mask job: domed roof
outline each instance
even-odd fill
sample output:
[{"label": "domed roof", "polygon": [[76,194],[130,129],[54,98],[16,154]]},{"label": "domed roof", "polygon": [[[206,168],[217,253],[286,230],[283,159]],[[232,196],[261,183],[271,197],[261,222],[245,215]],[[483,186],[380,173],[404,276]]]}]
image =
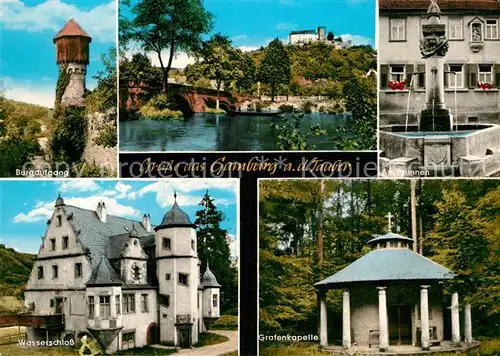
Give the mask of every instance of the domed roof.
[{"label": "domed roof", "polygon": [[217,281],[216,277],[215,276],[211,271],[209,268],[209,266],[207,262],[207,267],[205,272],[203,275],[202,279],[201,286],[205,288],[220,288],[221,286]]},{"label": "domed roof", "polygon": [[168,227],[193,227],[193,224],[190,219],[188,215],[181,209],[177,203],[176,198],[178,194],[174,193],[174,197],[175,201],[171,209],[165,214],[161,223],[156,229]]},{"label": "domed roof", "polygon": [[55,202],[55,207],[61,206],[65,205],[64,201],[60,194],[59,193],[58,197]]}]

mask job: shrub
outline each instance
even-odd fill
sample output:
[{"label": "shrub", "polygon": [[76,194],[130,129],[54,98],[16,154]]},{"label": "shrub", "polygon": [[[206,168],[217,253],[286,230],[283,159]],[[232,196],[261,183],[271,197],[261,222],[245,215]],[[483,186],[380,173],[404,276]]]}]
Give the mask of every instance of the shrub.
[{"label": "shrub", "polygon": [[171,103],[168,98],[167,94],[162,93],[154,96],[148,101],[147,105],[149,105],[153,107],[158,110],[170,109],[171,107]]},{"label": "shrub", "polygon": [[205,113],[212,114],[226,114],[226,111],[220,108],[219,109],[213,108],[208,108],[208,106],[205,110]]},{"label": "shrub", "polygon": [[95,144],[106,148],[107,147],[116,147],[117,143],[117,133],[116,126],[112,123],[107,123],[100,129],[99,134],[94,140]]},{"label": "shrub", "polygon": [[301,110],[306,113],[311,113],[313,108],[315,107],[315,104],[310,101],[307,101],[301,104]]},{"label": "shrub", "polygon": [[168,99],[167,94],[158,94],[150,99],[147,103],[140,108],[139,111],[141,119],[162,120],[179,119],[183,119],[183,114],[181,111],[171,110],[172,103]]},{"label": "shrub", "polygon": [[212,325],[211,329],[215,330],[219,329],[220,330],[238,330],[238,316],[236,315],[223,315]]},{"label": "shrub", "polygon": [[54,161],[78,162],[82,155],[85,147],[86,137],[86,120],[84,114],[84,108],[76,107],[66,107],[56,120],[50,143]]},{"label": "shrub", "polygon": [[14,177],[16,169],[20,169],[35,155],[40,153],[40,148],[37,142],[33,140],[27,140],[19,138],[11,138],[11,139],[0,141],[0,177]]},{"label": "shrub", "polygon": [[283,104],[279,106],[279,110],[283,111],[284,112],[290,112],[294,111],[294,106],[292,105],[287,104]]}]

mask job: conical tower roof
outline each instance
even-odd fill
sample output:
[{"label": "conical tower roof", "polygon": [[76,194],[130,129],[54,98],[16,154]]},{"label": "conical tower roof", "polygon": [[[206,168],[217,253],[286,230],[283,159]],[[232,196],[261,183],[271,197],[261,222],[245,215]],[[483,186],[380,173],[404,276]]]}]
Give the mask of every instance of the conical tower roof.
[{"label": "conical tower roof", "polygon": [[194,226],[189,217],[179,206],[176,199],[177,195],[178,194],[174,193],[174,197],[175,201],[172,207],[164,216],[160,225],[154,229],[157,230],[162,228],[175,227],[192,227]]},{"label": "conical tower roof", "polygon": [[207,267],[202,279],[201,285],[205,288],[220,288],[221,286],[217,281],[216,277],[215,276],[211,271],[207,262]]},{"label": "conical tower roof", "polygon": [[54,43],[58,38],[65,37],[79,37],[77,36],[85,37],[89,38],[91,41],[91,37],[72,17],[65,25],[56,35],[54,38]]}]

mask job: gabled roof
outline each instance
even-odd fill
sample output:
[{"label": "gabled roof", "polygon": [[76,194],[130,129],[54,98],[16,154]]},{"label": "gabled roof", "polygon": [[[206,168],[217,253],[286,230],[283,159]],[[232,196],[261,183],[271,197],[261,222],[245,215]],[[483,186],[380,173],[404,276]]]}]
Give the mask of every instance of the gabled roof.
[{"label": "gabled roof", "polygon": [[[83,209],[75,206],[65,205],[64,208],[67,214],[73,214],[70,224],[72,225],[79,239],[90,251],[93,264],[100,260],[102,256],[110,257],[110,252],[109,245],[117,246],[123,243],[122,238],[127,238],[135,226],[139,239],[149,236],[154,236],[154,233],[146,231],[141,223],[128,219],[108,214],[106,218],[106,223],[102,222],[95,211]],[[118,236],[118,241],[112,241]],[[121,254],[121,251],[116,252]]]},{"label": "gabled roof", "polygon": [[[438,5],[442,11],[453,10],[496,10],[500,11],[500,2],[497,0],[437,0]],[[416,10],[427,11],[431,3],[430,0],[379,0],[379,10]]]},{"label": "gabled roof", "polygon": [[94,267],[90,278],[86,284],[87,286],[96,285],[120,285],[124,283],[119,276],[118,276],[110,262],[106,257],[102,256],[98,264]]},{"label": "gabled roof", "polygon": [[72,17],[65,25],[56,35],[53,40],[55,40],[61,37],[71,36],[72,37],[80,36],[85,37],[92,39]]},{"label": "gabled roof", "polygon": [[339,288],[346,285],[365,282],[417,281],[437,281],[451,279],[455,277],[454,273],[448,269],[427,258],[420,255],[408,249],[378,249],[368,253],[333,275],[315,284],[316,287],[322,287]]}]

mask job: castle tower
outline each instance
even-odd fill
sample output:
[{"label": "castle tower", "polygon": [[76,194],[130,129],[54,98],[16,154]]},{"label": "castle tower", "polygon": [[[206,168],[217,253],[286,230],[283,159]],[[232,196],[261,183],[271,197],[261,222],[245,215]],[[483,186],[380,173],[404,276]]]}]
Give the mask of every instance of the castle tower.
[{"label": "castle tower", "polygon": [[205,272],[203,276],[201,284],[203,288],[202,297],[202,313],[204,325],[208,329],[220,316],[220,291],[221,285],[217,281],[216,277],[211,271],[207,261],[207,267]]},{"label": "castle tower", "polygon": [[179,206],[176,200],[178,195],[174,194],[175,201],[173,206],[164,216],[160,225],[155,227],[156,237],[156,244],[157,276],[159,284],[159,313],[160,341],[169,342],[177,346],[188,347],[198,342],[198,297],[199,275],[197,248],[197,238],[195,228],[189,217]]},{"label": "castle tower", "polygon": [[86,67],[89,63],[89,45],[92,39],[78,24],[74,19],[70,19],[66,24],[56,35],[53,40],[56,47],[56,61],[59,66],[60,71],[65,70],[69,77],[69,81],[65,89],[61,99],[61,107],[72,106],[85,106],[84,100],[85,84]]}]

